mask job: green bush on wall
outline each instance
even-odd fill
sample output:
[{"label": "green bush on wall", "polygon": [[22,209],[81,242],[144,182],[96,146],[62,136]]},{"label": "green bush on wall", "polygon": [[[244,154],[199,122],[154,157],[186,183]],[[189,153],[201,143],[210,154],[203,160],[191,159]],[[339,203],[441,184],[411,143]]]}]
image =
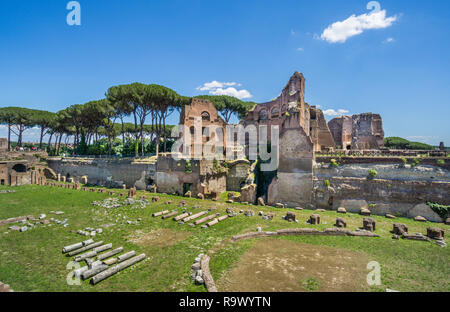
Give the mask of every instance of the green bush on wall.
[{"label": "green bush on wall", "polygon": [[378,174],[376,170],[374,169],[370,169],[369,172],[369,177],[371,178],[375,178],[377,175]]},{"label": "green bush on wall", "polygon": [[325,187],[330,187],[330,181],[328,180],[324,180],[323,184],[324,184]]}]

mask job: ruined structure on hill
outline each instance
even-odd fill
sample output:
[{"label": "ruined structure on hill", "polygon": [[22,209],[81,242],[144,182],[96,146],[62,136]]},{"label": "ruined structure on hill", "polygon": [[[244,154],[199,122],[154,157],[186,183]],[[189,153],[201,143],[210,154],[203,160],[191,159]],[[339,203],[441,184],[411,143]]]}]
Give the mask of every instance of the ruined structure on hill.
[{"label": "ruined structure on hill", "polygon": [[245,126],[253,124],[258,127],[263,125],[267,126],[268,137],[269,141],[271,137],[271,126],[278,126],[281,134],[286,124],[291,124],[290,118],[293,113],[297,115],[295,119],[306,135],[313,142],[315,152],[327,149],[334,149],[335,145],[321,110],[314,106],[310,107],[305,101],[305,79],[302,73],[296,72],[290,79],[278,98],[270,102],[257,105],[241,122]]},{"label": "ruined structure on hill", "polygon": [[342,116],[331,120],[328,125],[337,146],[345,150],[362,150],[379,149],[384,146],[384,133],[382,123],[382,119],[379,114],[366,113],[350,116]]},{"label": "ruined structure on hill", "polygon": [[[216,139],[221,141],[222,146],[225,146],[225,128],[227,124],[219,115],[217,110],[213,104],[210,101],[196,98],[193,98],[190,104],[184,106],[180,115],[180,126],[185,126],[190,131],[190,142],[185,142],[186,146],[186,155],[193,155],[196,148],[202,152],[204,144]],[[195,146],[194,142],[196,137],[200,138],[197,142],[202,143]],[[208,133],[208,130],[204,131],[208,126],[212,133]],[[216,134],[220,137],[215,138]]]},{"label": "ruined structure on hill", "polygon": [[46,181],[46,175],[45,168],[41,167],[37,168],[34,166],[30,166],[29,162],[25,160],[23,161],[0,161],[0,185],[18,186],[22,185],[31,184],[38,184],[43,185]]}]

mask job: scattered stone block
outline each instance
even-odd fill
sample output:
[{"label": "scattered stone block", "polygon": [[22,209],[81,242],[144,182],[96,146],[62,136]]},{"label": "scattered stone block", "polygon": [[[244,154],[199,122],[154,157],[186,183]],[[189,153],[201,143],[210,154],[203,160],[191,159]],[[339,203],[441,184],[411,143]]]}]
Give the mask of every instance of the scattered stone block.
[{"label": "scattered stone block", "polygon": [[437,228],[427,228],[427,234],[426,236],[432,239],[443,240],[444,238],[444,230]]},{"label": "scattered stone block", "polygon": [[254,216],[255,214],[256,213],[252,210],[248,210],[244,212],[244,215],[250,217]]},{"label": "scattered stone block", "polygon": [[385,217],[389,219],[396,219],[396,216],[395,216],[391,214],[386,214]]},{"label": "scattered stone block", "polygon": [[347,225],[345,220],[342,218],[338,218],[337,217],[335,226],[339,228],[346,228]]},{"label": "scattered stone block", "polygon": [[225,202],[230,204],[235,202],[231,199],[229,200],[228,200]]},{"label": "scattered stone block", "polygon": [[413,218],[415,219],[413,220],[420,222],[427,222],[427,219],[421,216],[417,216]]},{"label": "scattered stone block", "polygon": [[404,235],[402,234],[408,233],[408,228],[405,224],[395,223],[393,226],[393,234],[400,235]]},{"label": "scattered stone block", "polygon": [[231,214],[235,212],[236,211],[232,208],[227,208],[226,211],[227,214]]},{"label": "scattered stone block", "polygon": [[180,201],[178,205],[178,207],[186,207],[187,206],[187,202],[183,200],[184,201]]},{"label": "scattered stone block", "polygon": [[326,212],[326,210],[324,209],[316,209],[317,212]]},{"label": "scattered stone block", "polygon": [[314,215],[311,215],[309,219],[309,223],[313,225],[316,225],[320,224],[320,215],[316,214],[312,214]]},{"label": "scattered stone block", "polygon": [[341,207],[340,206],[337,210],[337,214],[338,213],[346,214],[347,212],[347,210],[345,208]]},{"label": "scattered stone block", "polygon": [[263,198],[261,197],[260,197],[257,199],[258,205],[263,206],[265,206],[265,203]]},{"label": "scattered stone block", "polygon": [[201,200],[204,200],[205,198],[203,194],[202,193],[198,193],[200,194],[197,194],[197,198]]},{"label": "scattered stone block", "polygon": [[291,212],[287,212],[286,217],[285,215],[285,220],[291,222],[296,222],[297,220],[296,214],[295,214]]},{"label": "scattered stone block", "polygon": [[152,198],[152,202],[159,202],[160,201],[160,197],[159,196],[155,196],[153,197]]},{"label": "scattered stone block", "polygon": [[369,209],[363,208],[360,210],[360,214],[364,216],[369,216],[371,215],[371,211]]},{"label": "scattered stone block", "polygon": [[137,192],[136,188],[130,188],[128,192],[128,198],[136,198],[137,194]]},{"label": "scattered stone block", "polygon": [[446,225],[450,225],[450,217],[446,219],[445,222]]},{"label": "scattered stone block", "polygon": [[285,205],[281,203],[276,203],[275,207],[277,208],[281,208],[281,209],[285,208]]},{"label": "scattered stone block", "polygon": [[363,221],[363,228],[364,230],[372,232],[376,230],[376,224],[374,219],[370,218],[364,218]]},{"label": "scattered stone block", "polygon": [[301,207],[296,207],[293,209],[300,211],[305,210]]},{"label": "scattered stone block", "polygon": [[184,197],[188,197],[191,198],[192,196],[192,192],[191,191],[187,191],[184,195]]}]

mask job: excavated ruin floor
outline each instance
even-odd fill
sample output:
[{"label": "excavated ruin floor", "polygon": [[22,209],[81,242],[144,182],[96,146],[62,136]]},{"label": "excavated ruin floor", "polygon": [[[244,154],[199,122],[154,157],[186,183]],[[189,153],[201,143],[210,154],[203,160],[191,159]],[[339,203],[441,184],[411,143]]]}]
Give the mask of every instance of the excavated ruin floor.
[{"label": "excavated ruin floor", "polygon": [[218,291],[231,292],[245,291],[254,292],[281,292],[326,291],[345,292],[362,291],[367,288],[366,278],[367,272],[366,266],[370,259],[364,254],[341,249],[304,244],[286,240],[266,238],[257,241],[251,249],[243,255],[239,261],[223,276],[217,282]]}]

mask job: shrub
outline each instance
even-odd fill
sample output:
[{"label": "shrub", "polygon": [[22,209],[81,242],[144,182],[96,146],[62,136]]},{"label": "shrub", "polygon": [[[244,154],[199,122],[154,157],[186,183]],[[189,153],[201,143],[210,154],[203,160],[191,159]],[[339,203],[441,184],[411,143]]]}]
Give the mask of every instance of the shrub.
[{"label": "shrub", "polygon": [[376,170],[374,169],[370,169],[369,172],[369,177],[371,178],[375,178],[377,175],[378,174]]},{"label": "shrub", "polygon": [[190,161],[191,160],[186,160],[185,173],[192,173],[192,165]]},{"label": "shrub", "polygon": [[339,164],[335,159],[331,159],[330,162],[331,166],[334,167],[338,167],[339,165]]},{"label": "shrub", "polygon": [[408,161],[407,160],[405,157],[403,157],[399,159],[403,162],[403,165],[406,165]]},{"label": "shrub", "polygon": [[436,161],[437,165],[442,166],[446,165],[445,164],[445,160],[443,159],[439,159]]},{"label": "shrub", "polygon": [[416,158],[411,161],[411,166],[414,167],[420,164],[421,161],[418,159]]},{"label": "shrub", "polygon": [[448,205],[441,205],[437,203],[435,203],[427,202],[426,204],[443,219],[445,219],[449,216],[450,212],[450,206]]},{"label": "shrub", "polygon": [[328,180],[324,180],[323,184],[324,184],[325,187],[330,187],[330,181]]}]

